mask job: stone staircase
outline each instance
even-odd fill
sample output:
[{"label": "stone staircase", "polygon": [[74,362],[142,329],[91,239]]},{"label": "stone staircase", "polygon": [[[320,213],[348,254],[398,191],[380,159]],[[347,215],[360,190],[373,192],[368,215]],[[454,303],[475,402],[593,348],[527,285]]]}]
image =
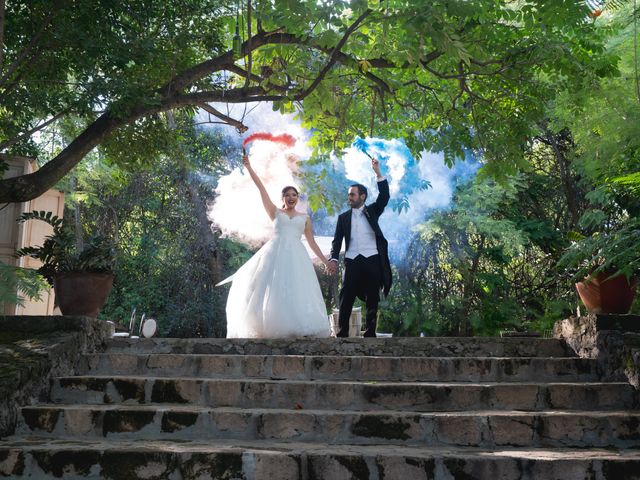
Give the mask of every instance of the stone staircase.
[{"label": "stone staircase", "polygon": [[640,479],[640,405],[637,392],[626,382],[600,382],[595,361],[577,358],[559,340],[527,338],[417,338],[355,339],[239,340],[211,339],[113,339],[105,353],[84,356],[78,375],[53,379],[49,403],[24,407],[16,434],[0,443],[0,476],[15,478],[198,479],[392,479],[491,479]]}]

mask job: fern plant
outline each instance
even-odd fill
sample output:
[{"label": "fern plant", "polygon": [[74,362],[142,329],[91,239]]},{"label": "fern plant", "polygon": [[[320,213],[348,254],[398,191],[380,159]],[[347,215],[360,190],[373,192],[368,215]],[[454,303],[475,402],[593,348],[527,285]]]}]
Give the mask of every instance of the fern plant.
[{"label": "fern plant", "polygon": [[31,220],[36,220],[45,222],[53,227],[53,233],[45,238],[42,246],[30,246],[17,250],[16,254],[18,257],[27,256],[42,261],[42,266],[37,270],[47,281],[52,286],[55,274],[65,272],[111,272],[115,263],[116,253],[113,243],[105,236],[99,234],[93,235],[80,251],[77,247],[73,230],[65,224],[62,219],[46,211],[34,211],[21,214],[20,223]]},{"label": "fern plant", "polygon": [[25,299],[40,301],[42,291],[47,288],[46,280],[34,270],[10,265],[0,261],[0,304],[25,306]]},{"label": "fern plant", "polygon": [[628,279],[640,277],[640,219],[632,218],[624,225],[610,232],[601,232],[585,237],[573,232],[573,238],[574,242],[566,251],[559,262],[559,266],[565,268],[571,273],[574,280],[579,281],[586,277],[602,272],[609,272],[612,276],[625,275]]}]

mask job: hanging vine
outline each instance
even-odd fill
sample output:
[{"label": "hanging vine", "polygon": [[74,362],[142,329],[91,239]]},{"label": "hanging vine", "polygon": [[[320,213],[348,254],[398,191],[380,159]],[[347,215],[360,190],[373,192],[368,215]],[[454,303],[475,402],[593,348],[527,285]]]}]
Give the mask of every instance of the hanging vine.
[{"label": "hanging vine", "polygon": [[247,60],[247,72],[244,86],[245,90],[249,85],[251,77],[252,65],[252,50],[251,46],[252,30],[252,9],[251,0],[247,0],[247,47],[248,51]]},{"label": "hanging vine", "polygon": [[369,137],[373,137],[374,126],[375,122],[375,113],[376,107],[377,91],[375,88],[373,91],[373,96],[371,109],[370,130]]},{"label": "hanging vine", "polygon": [[639,102],[640,102],[640,79],[638,67],[638,18],[639,14],[637,6],[637,0],[634,0],[633,16],[634,28],[634,67],[635,73],[636,95]]}]

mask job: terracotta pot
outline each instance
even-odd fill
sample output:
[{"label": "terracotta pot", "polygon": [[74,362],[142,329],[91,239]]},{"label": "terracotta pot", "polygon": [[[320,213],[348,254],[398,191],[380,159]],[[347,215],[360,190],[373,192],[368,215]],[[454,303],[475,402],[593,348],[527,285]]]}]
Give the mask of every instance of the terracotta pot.
[{"label": "terracotta pot", "polygon": [[600,272],[595,277],[587,278],[582,282],[576,283],[576,288],[582,301],[589,311],[593,313],[604,313],[625,314],[629,311],[635,297],[637,282],[636,278],[629,280],[623,275],[619,275],[615,277],[609,278],[615,272]]},{"label": "terracotta pot", "polygon": [[63,315],[83,315],[93,317],[97,317],[100,310],[104,305],[113,285],[114,275],[110,273],[67,272],[58,274],[54,278],[54,287],[56,302],[60,309]]}]

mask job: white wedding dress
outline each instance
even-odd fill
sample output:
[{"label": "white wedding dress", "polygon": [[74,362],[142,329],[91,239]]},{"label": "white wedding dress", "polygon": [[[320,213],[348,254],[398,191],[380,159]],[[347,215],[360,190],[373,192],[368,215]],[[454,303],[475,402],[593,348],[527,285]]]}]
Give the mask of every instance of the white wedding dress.
[{"label": "white wedding dress", "polygon": [[227,320],[227,338],[275,338],[308,336],[313,337],[328,337],[330,333],[328,316],[316,274],[308,253],[301,241],[307,216],[299,215],[292,218],[280,210],[276,210],[274,225],[275,235],[248,261],[233,275],[231,288],[228,296],[226,308]]}]

